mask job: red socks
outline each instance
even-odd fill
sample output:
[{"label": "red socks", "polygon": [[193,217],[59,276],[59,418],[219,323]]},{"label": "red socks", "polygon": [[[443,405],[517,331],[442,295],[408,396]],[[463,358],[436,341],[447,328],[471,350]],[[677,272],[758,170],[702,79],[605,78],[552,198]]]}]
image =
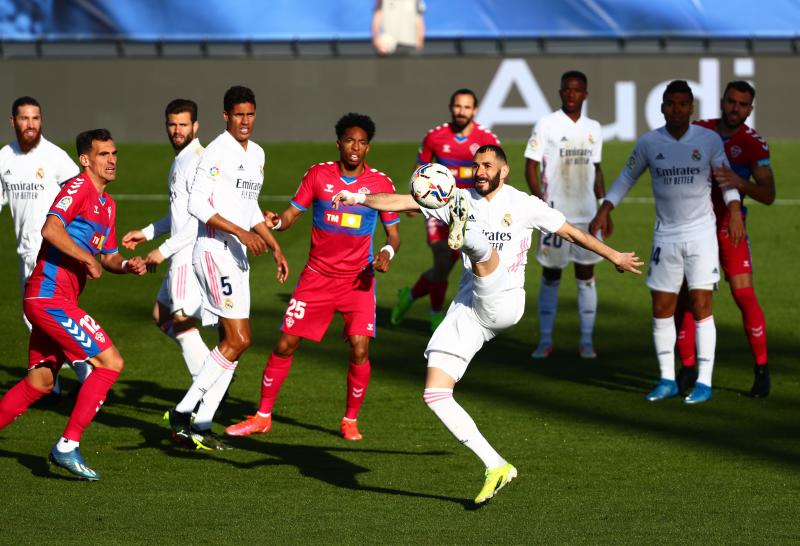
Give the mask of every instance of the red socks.
[{"label": "red socks", "polygon": [[367,361],[360,365],[350,362],[347,378],[347,393],[345,418],[355,420],[357,417],[365,396],[366,389],[369,383],[371,372],[370,363],[368,359]]},{"label": "red socks", "polygon": [[289,373],[292,361],[292,356],[285,357],[279,357],[273,352],[269,357],[262,377],[261,400],[259,407],[258,412],[262,414],[270,414],[283,382]]},{"label": "red socks", "polygon": [[421,274],[419,278],[411,290],[411,295],[412,299],[418,299],[428,294],[429,290],[430,282],[424,274]]},{"label": "red socks", "polygon": [[23,378],[6,393],[0,400],[0,429],[2,429],[19,416],[26,411],[28,407],[47,393],[32,386],[26,378]]},{"label": "red socks", "polygon": [[85,429],[92,421],[104,402],[108,392],[119,377],[120,373],[106,368],[96,367],[81,387],[73,410],[62,437],[79,443],[82,434]]},{"label": "red socks", "polygon": [[747,287],[738,289],[732,291],[733,297],[742,314],[744,330],[749,343],[757,365],[765,365],[767,361],[766,328],[764,315],[755,295],[753,287]]},{"label": "red socks", "polygon": [[694,366],[696,361],[695,358],[695,346],[696,342],[695,329],[695,321],[691,310],[686,310],[681,314],[676,315],[678,331],[676,346],[678,355],[681,361],[683,366]]},{"label": "red socks", "polygon": [[430,290],[431,310],[434,312],[441,312],[443,308],[446,293],[448,285],[447,281],[443,282],[430,282]]}]

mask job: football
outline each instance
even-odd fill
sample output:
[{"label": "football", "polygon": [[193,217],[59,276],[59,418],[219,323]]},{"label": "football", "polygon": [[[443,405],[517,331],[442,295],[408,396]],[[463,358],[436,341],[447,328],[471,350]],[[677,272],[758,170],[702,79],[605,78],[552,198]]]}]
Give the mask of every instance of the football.
[{"label": "football", "polygon": [[430,163],[419,166],[412,175],[410,181],[410,192],[413,198],[420,206],[431,209],[439,208],[447,204],[454,194],[456,189],[456,181],[450,169],[438,163]]}]

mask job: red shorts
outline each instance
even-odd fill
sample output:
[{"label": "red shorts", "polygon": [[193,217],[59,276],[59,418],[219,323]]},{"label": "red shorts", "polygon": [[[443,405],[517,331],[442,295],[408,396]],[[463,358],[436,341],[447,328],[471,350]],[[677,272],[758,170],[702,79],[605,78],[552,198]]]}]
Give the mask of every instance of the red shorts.
[{"label": "red shorts", "polygon": [[114,345],[109,336],[95,320],[73,302],[63,299],[37,298],[23,300],[24,312],[32,326],[29,344],[29,369],[44,362],[52,362],[57,368],[66,360],[73,362],[86,360],[99,354]]},{"label": "red shorts", "polygon": [[325,276],[306,266],[300,277],[285,314],[281,329],[284,333],[320,342],[327,330],[335,312],[341,313],[344,319],[345,325],[343,334],[345,338],[355,335],[375,337],[376,304],[375,277],[373,271],[364,271],[356,277],[338,278]]},{"label": "red shorts", "polygon": [[[735,248],[727,232],[729,217],[729,213],[726,212],[719,220],[717,231],[719,245],[720,263],[723,271],[726,278],[742,274],[752,274],[752,268],[751,255],[749,245],[749,241],[745,231],[745,238]],[[746,222],[746,212],[743,210],[743,216]]]}]

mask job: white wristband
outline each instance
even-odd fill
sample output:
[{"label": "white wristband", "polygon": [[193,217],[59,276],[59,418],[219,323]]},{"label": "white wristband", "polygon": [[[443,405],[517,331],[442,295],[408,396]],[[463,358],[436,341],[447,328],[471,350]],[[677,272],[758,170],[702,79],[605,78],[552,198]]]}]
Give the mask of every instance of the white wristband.
[{"label": "white wristband", "polygon": [[383,251],[387,251],[389,254],[389,260],[391,261],[395,255],[395,251],[393,247],[392,246],[387,244],[380,249],[381,253]]},{"label": "white wristband", "polygon": [[362,204],[365,202],[366,198],[366,194],[358,193],[353,193],[354,200],[356,204]]},{"label": "white wristband", "polygon": [[279,218],[277,223],[271,228],[271,230],[276,231],[280,229],[282,225],[282,220],[283,219]]},{"label": "white wristband", "polygon": [[128,271],[128,260],[123,260],[122,264],[121,265],[121,270],[123,273],[127,273]]}]

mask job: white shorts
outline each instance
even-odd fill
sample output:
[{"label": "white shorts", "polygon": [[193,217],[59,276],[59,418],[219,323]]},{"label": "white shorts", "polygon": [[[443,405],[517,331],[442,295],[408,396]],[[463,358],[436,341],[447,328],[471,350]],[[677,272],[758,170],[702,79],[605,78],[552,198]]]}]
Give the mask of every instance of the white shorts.
[{"label": "white shorts", "polygon": [[[567,241],[555,234],[547,234],[542,231],[539,235],[538,249],[536,257],[538,262],[544,267],[552,269],[563,269],[571,262],[583,265],[593,265],[603,260],[603,258],[597,254]],[[588,231],[588,223],[575,223],[574,225],[580,229]],[[598,233],[598,239],[602,239]]]},{"label": "white shorts", "polygon": [[[424,353],[429,360],[429,366],[442,368],[457,381],[462,377],[472,359],[484,343],[492,339],[501,331],[516,324],[523,316],[525,304],[525,292],[523,288],[514,285],[511,275],[502,266],[491,275],[483,278],[473,277],[473,289],[464,295],[458,295],[449,308],[443,321],[434,332]],[[455,359],[447,359],[451,364],[444,368],[436,363],[430,364],[430,354],[434,352],[439,352],[459,357]]]},{"label": "white shorts", "polygon": [[169,308],[172,314],[180,311],[185,316],[201,317],[202,301],[202,291],[193,267],[189,260],[183,260],[179,262],[171,262],[167,274],[164,278],[156,300]]},{"label": "white shorts", "polygon": [[230,254],[226,253],[213,253],[206,250],[195,254],[194,269],[202,290],[202,324],[206,326],[216,323],[216,317],[236,319],[244,319],[249,318],[250,303],[249,269],[242,270]]},{"label": "white shorts", "polygon": [[646,284],[651,290],[678,294],[685,277],[690,290],[707,287],[713,287],[720,279],[720,269],[717,237],[715,231],[711,230],[708,234],[701,238],[686,242],[662,242],[654,240],[651,253]]}]

